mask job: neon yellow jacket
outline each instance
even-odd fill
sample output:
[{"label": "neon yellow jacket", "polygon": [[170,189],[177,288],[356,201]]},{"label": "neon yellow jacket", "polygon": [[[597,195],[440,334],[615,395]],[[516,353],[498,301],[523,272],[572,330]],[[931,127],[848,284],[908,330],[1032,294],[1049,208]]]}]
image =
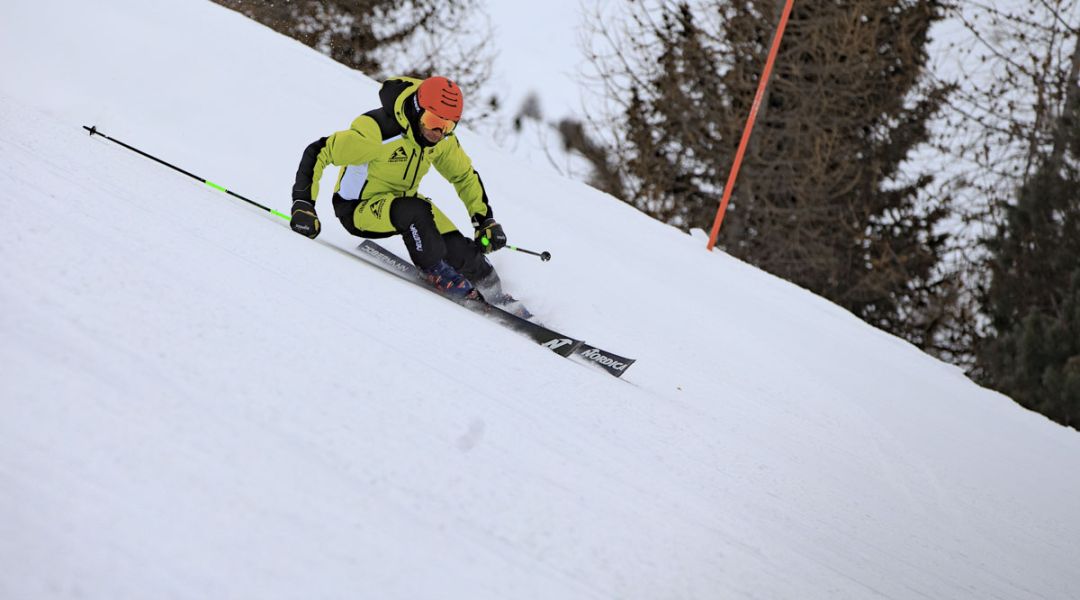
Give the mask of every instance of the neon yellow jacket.
[{"label": "neon yellow jacket", "polygon": [[296,175],[292,198],[316,202],[319,190],[319,182],[326,165],[342,166],[334,192],[347,200],[371,199],[381,195],[391,197],[416,196],[420,182],[432,166],[451,183],[470,214],[474,227],[492,215],[484,187],[468,156],[462,148],[459,139],[452,132],[434,146],[421,136],[415,124],[418,106],[408,107],[405,101],[412,101],[421,80],[407,77],[395,77],[384,82],[379,94],[383,106],[357,117],[348,129],[336,132],[309,145],[305,151]]}]

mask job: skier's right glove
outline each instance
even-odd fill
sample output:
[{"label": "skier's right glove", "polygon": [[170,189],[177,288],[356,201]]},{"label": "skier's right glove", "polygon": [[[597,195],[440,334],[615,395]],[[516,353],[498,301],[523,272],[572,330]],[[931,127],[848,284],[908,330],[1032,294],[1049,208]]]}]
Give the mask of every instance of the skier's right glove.
[{"label": "skier's right glove", "polygon": [[294,200],[292,207],[290,226],[292,230],[314,240],[318,236],[321,226],[313,203],[306,200]]},{"label": "skier's right glove", "polygon": [[506,236],[501,225],[492,218],[487,218],[483,223],[476,228],[474,238],[481,246],[482,252],[486,254],[493,252],[506,246],[507,240]]}]

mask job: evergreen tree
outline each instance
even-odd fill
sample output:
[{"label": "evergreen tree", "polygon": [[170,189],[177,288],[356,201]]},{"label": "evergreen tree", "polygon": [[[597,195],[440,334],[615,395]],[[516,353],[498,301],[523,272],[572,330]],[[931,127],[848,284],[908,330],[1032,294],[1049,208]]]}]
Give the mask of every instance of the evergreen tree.
[{"label": "evergreen tree", "polygon": [[467,89],[476,90],[489,79],[492,56],[489,46],[491,33],[467,26],[477,22],[478,0],[279,0],[272,2],[245,0],[213,0],[219,4],[239,12],[281,33],[296,39],[341,63],[377,79],[395,75],[411,75],[423,77],[436,73],[449,77]]},{"label": "evergreen tree", "polygon": [[[926,88],[923,83],[928,29],[942,14],[938,0],[825,0],[796,3],[719,241],[728,252],[835,301],[872,324],[899,335],[926,349],[932,346],[937,321],[933,318],[943,283],[934,276],[946,241],[934,228],[948,213],[947,202],[923,197],[931,176],[903,177],[899,169],[912,151],[928,139],[926,124],[948,95],[947,87]],[[622,61],[641,69],[612,72],[611,64],[599,66],[613,88],[621,87],[625,123],[614,146],[626,165],[628,202],[658,218],[680,227],[709,229],[751,104],[783,2],[756,0],[737,3],[715,0],[692,5],[686,2],[663,4],[655,22],[638,16],[633,24],[641,31],[625,49],[639,57]]]},{"label": "evergreen tree", "polygon": [[943,315],[939,345],[949,350],[938,354],[975,374],[977,355],[989,321],[981,306],[991,273],[983,239],[988,231],[998,231],[1006,225],[1006,207],[1016,203],[1018,193],[1045,164],[1048,149],[1056,145],[1060,153],[1065,146],[1053,140],[1065,132],[1057,126],[1069,89],[1076,89],[1077,56],[1074,50],[1080,28],[1080,0],[1029,0],[1021,2],[951,2],[945,17],[951,24],[949,36],[933,50],[936,76],[952,78],[956,85],[933,128],[932,146],[938,157],[934,160],[948,164],[948,169],[934,182],[953,197],[954,216],[951,220],[949,268],[956,297]]},{"label": "evergreen tree", "polygon": [[982,303],[991,321],[992,332],[982,343],[977,356],[977,376],[988,385],[1007,394],[1023,405],[1065,425],[1080,429],[1080,191],[1080,92],[1077,88],[1076,71],[1080,70],[1080,45],[1075,52],[1072,85],[1051,146],[1032,177],[1020,188],[1016,204],[1007,208],[1006,224],[987,242],[991,255],[991,282]]}]

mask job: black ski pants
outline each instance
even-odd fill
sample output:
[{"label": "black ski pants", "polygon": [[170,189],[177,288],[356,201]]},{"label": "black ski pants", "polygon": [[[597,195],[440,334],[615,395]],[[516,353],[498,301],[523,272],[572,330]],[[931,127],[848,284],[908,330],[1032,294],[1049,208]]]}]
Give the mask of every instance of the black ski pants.
[{"label": "black ski pants", "polygon": [[366,231],[356,227],[354,213],[359,208],[363,209],[361,200],[350,201],[334,193],[333,202],[335,214],[348,232],[358,237],[375,239],[401,235],[413,263],[422,269],[428,269],[443,260],[471,281],[477,281],[487,276],[492,270],[491,264],[486,260],[479,245],[456,230],[440,234],[437,227],[430,202],[422,198],[408,196],[395,198],[389,202],[389,219],[394,231]]}]

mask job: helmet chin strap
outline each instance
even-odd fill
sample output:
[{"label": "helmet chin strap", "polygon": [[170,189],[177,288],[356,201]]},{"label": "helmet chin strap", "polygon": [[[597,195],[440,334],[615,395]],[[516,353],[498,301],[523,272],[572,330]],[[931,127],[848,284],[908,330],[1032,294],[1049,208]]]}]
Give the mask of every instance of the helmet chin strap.
[{"label": "helmet chin strap", "polygon": [[428,148],[432,147],[436,144],[431,142],[422,134],[419,122],[420,112],[421,111],[416,92],[405,101],[403,108],[410,129],[409,133],[415,142],[423,148]]}]

